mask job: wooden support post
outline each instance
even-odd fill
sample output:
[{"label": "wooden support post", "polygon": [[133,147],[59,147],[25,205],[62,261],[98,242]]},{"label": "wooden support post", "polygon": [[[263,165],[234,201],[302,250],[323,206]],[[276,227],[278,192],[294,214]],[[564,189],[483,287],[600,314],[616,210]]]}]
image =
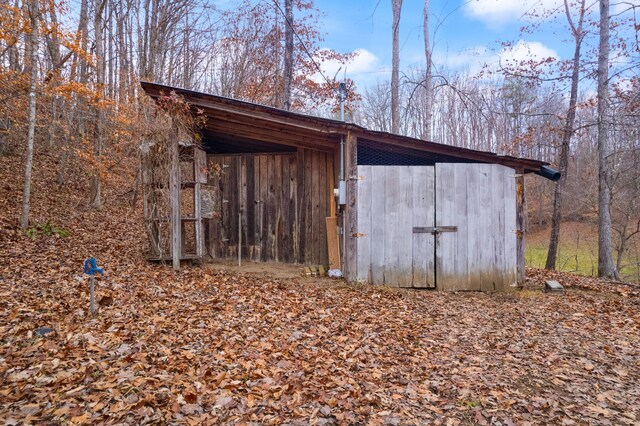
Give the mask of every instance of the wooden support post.
[{"label": "wooden support post", "polygon": [[170,192],[171,226],[171,245],[173,269],[180,270],[180,263],[182,244],[181,226],[180,183],[180,170],[179,143],[177,130],[174,130],[169,148],[170,166],[169,186]]},{"label": "wooden support post", "polygon": [[342,263],[344,276],[350,281],[356,281],[357,266],[356,262],[357,256],[357,243],[356,236],[358,231],[357,224],[357,137],[351,132],[347,132],[345,151],[346,150],[345,162],[346,177],[346,222],[344,225],[345,250],[344,259]]},{"label": "wooden support post", "polygon": [[516,234],[517,240],[516,244],[517,262],[517,282],[519,286],[523,286],[525,282],[525,222],[526,215],[525,208],[525,192],[524,169],[516,169]]}]

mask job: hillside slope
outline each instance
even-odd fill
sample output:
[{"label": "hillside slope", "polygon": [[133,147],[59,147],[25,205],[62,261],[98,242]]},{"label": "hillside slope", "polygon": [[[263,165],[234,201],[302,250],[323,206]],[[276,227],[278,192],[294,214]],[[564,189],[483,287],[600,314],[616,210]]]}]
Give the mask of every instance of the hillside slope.
[{"label": "hillside slope", "polygon": [[[4,423],[73,424],[118,423],[205,424],[499,424],[637,424],[640,420],[640,298],[634,287],[620,286],[562,274],[554,275],[570,287],[564,296],[546,295],[539,291],[543,272],[531,270],[530,288],[510,294],[444,294],[426,291],[405,291],[316,279],[275,279],[267,275],[240,275],[193,267],[175,274],[169,267],[145,263],[143,256],[144,240],[140,205],[131,209],[127,194],[132,178],[126,171],[107,183],[105,208],[99,211],[87,208],[85,175],[77,165],[65,187],[55,185],[56,162],[41,152],[36,159],[33,206],[34,223],[52,222],[70,233],[68,237],[44,236],[31,239],[17,228],[21,195],[21,158],[0,155],[0,418]],[[101,307],[95,317],[88,314],[88,280],[82,276],[83,260],[90,256],[97,257],[108,278],[98,280],[97,292]],[[40,338],[33,333],[37,327],[51,327],[55,332]]]}]

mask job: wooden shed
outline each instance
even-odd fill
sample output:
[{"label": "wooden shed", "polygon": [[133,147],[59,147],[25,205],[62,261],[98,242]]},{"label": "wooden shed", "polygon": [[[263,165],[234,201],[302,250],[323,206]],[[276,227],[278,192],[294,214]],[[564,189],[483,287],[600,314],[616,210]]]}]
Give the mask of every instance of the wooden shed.
[{"label": "wooden shed", "polygon": [[[340,270],[348,280],[403,287],[434,288],[442,290],[501,290],[524,280],[524,174],[536,173],[555,180],[560,177],[544,162],[449,146],[366,129],[355,124],[300,114],[237,100],[142,81],[144,92],[156,99],[173,91],[206,116],[206,123],[201,130],[201,147],[184,143],[180,148],[180,169],[185,161],[191,174],[182,173],[170,183],[176,194],[189,190],[191,212],[184,216],[177,207],[171,212],[171,248],[151,255],[159,258],[178,259],[208,256],[220,259],[237,259],[239,250],[243,259],[264,262],[281,262],[318,265]],[[159,229],[162,220],[145,208],[146,225]]]}]

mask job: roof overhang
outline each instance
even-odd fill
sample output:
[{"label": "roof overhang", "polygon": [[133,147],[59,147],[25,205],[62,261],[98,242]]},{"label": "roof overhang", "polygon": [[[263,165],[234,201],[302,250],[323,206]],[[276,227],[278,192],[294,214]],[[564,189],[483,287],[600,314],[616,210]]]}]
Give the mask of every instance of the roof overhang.
[{"label": "roof overhang", "polygon": [[[143,81],[141,85],[145,92],[156,100],[173,92],[183,97],[193,110],[201,110],[207,119],[202,130],[205,147],[210,153],[223,153],[233,149],[237,152],[268,152],[293,151],[298,147],[331,152],[338,150],[341,137],[350,132],[359,138],[390,149],[402,149],[411,152],[425,152],[477,162],[500,164],[528,173],[533,172],[552,179],[559,178],[558,173],[545,173],[546,162],[445,145],[389,133],[370,130],[355,124],[307,115],[234,99]],[[207,144],[206,140],[215,140],[215,144]]]}]

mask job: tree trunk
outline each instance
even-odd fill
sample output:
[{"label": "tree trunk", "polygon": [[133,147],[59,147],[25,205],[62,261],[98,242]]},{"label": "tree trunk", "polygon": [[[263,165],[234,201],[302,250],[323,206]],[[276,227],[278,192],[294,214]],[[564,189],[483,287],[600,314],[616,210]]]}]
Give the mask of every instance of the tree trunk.
[{"label": "tree trunk", "polygon": [[293,74],[293,38],[294,34],[293,29],[293,0],[285,0],[285,40],[284,63],[284,74],[283,103],[284,109],[289,110],[291,109],[291,97]]},{"label": "tree trunk", "polygon": [[618,274],[611,250],[612,246],[612,222],[610,209],[611,195],[609,185],[609,180],[610,171],[607,163],[609,125],[610,125],[608,104],[609,100],[608,74],[609,58],[609,0],[600,0],[599,42],[597,91],[598,107],[598,136],[597,140],[598,150],[598,187],[599,191],[598,204],[598,276],[618,279]]},{"label": "tree trunk", "polygon": [[564,190],[566,183],[566,176],[568,169],[568,158],[569,150],[575,119],[578,94],[578,85],[580,77],[580,71],[581,47],[584,36],[583,28],[585,9],[585,0],[581,0],[578,25],[574,25],[570,15],[568,2],[565,0],[564,3],[567,19],[571,28],[575,44],[572,64],[571,87],[568,110],[563,130],[559,160],[559,170],[562,175],[561,179],[557,182],[554,192],[554,196],[550,239],[545,268],[555,270],[559,241],[562,201]]},{"label": "tree trunk", "polygon": [[429,0],[424,0],[423,20],[425,49],[426,69],[424,82],[425,92],[425,112],[423,134],[422,140],[432,141],[432,127],[433,105],[434,100],[433,97],[432,72],[432,52],[430,44],[429,29],[429,19],[428,15],[429,5]]},{"label": "tree trunk", "polygon": [[399,91],[399,29],[402,0],[391,0],[392,4],[393,19],[392,30],[392,65],[391,88],[391,132],[395,134],[399,134],[400,124]]},{"label": "tree trunk", "polygon": [[[102,208],[100,168],[100,158],[102,153],[103,147],[104,106],[96,105],[96,118],[94,138],[94,152],[96,164],[94,168],[94,173],[91,179],[90,194],[90,203],[93,208]],[[103,47],[103,36],[102,29],[103,19],[102,15],[106,4],[106,0],[100,0],[96,5],[96,9],[94,19],[95,43],[96,61],[96,90],[99,99],[104,99],[104,84],[105,62]]]},{"label": "tree trunk", "polygon": [[31,27],[30,42],[30,58],[29,62],[30,72],[29,104],[28,123],[27,146],[27,154],[25,164],[22,204],[22,211],[20,221],[20,225],[25,230],[29,225],[30,198],[33,160],[34,152],[34,138],[36,118],[36,100],[37,78],[38,35],[38,4],[37,0],[32,0],[29,9]]}]

